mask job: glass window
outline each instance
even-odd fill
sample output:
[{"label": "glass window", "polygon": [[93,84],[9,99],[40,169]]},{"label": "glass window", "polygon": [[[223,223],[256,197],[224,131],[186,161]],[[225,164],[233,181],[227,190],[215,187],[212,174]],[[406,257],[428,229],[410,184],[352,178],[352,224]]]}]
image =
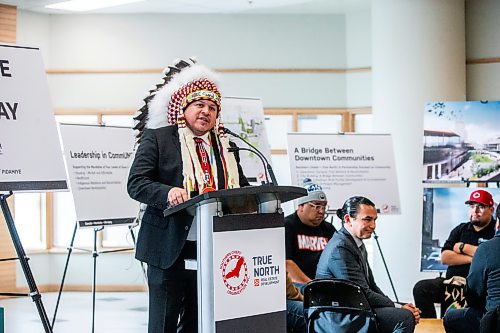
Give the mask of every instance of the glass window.
[{"label": "glass window", "polygon": [[45,249],[45,229],[46,223],[45,218],[46,214],[45,203],[45,194],[35,193],[21,193],[19,194],[15,194],[14,201],[14,211],[13,213],[15,225],[23,246],[26,249]]},{"label": "glass window", "polygon": [[[54,194],[54,198],[53,202],[54,206],[54,246],[62,247],[66,247],[70,245],[71,240],[77,217],[76,214],[72,194],[69,192],[58,192]],[[76,247],[82,247],[89,248],[93,247],[93,228],[83,228],[77,230],[74,245]]]},{"label": "glass window", "polygon": [[[288,155],[284,154],[277,155],[276,153],[271,156],[271,161],[276,178],[279,185],[291,185],[291,176],[289,159]],[[294,209],[294,205],[293,200],[282,204],[282,208],[285,214],[285,216],[293,213]]]},{"label": "glass window", "polygon": [[102,118],[103,125],[110,126],[129,127],[133,127],[134,125],[133,115],[103,115]]},{"label": "glass window", "polygon": [[288,155],[284,154],[272,154],[271,157],[271,162],[277,181],[279,185],[291,185],[291,178],[290,165]]},{"label": "glass window", "polygon": [[355,128],[355,132],[358,133],[373,133],[373,118],[372,114],[356,114],[354,117]]},{"label": "glass window", "polygon": [[287,133],[293,131],[293,115],[265,115],[265,121],[266,129],[270,147],[272,149],[287,149]]},{"label": "glass window", "polygon": [[298,131],[308,133],[337,133],[341,132],[342,126],[342,115],[299,115],[298,120]]},{"label": "glass window", "polygon": [[[134,245],[133,239],[130,230],[128,226],[116,226],[112,227],[106,227],[103,232],[103,240],[102,245],[105,247],[121,247],[125,248],[130,247],[132,248]],[[133,231],[137,234],[138,228]]]},{"label": "glass window", "polygon": [[97,115],[56,115],[55,117],[57,122],[61,123],[70,124],[78,124],[97,125],[98,123],[98,119]]}]

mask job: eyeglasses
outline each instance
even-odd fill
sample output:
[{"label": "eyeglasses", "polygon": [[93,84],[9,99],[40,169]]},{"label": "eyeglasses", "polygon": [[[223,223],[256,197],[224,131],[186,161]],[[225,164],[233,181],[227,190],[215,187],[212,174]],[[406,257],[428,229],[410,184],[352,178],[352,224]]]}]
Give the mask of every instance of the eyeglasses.
[{"label": "eyeglasses", "polygon": [[328,210],[328,206],[326,205],[317,205],[309,202],[308,205],[312,207],[312,208],[316,210],[316,212],[322,212],[320,211],[326,212]]},{"label": "eyeglasses", "polygon": [[491,206],[486,206],[482,204],[469,204],[469,209],[476,210],[476,209],[480,210],[484,210],[486,208]]}]

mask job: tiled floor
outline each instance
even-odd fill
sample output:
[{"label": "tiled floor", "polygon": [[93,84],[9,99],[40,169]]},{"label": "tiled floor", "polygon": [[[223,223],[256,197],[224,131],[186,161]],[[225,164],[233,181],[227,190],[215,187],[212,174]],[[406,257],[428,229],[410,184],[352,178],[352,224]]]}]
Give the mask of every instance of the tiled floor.
[{"label": "tiled floor", "polygon": [[[95,333],[147,333],[147,306],[148,298],[145,292],[96,293],[96,304]],[[63,292],[61,299],[56,322],[53,329],[53,333],[92,333],[92,294],[87,292]],[[5,311],[5,333],[45,333],[35,305],[29,297],[20,298],[0,299],[0,305]],[[426,333],[430,332],[435,333],[444,332],[441,320],[434,320],[426,319],[417,325],[416,332]],[[57,293],[43,293],[42,300],[51,323],[57,298]]]},{"label": "tiled floor", "polygon": [[[96,293],[95,333],[147,333],[147,306],[148,298],[146,292],[115,292],[111,293]],[[92,333],[92,294],[88,292],[64,292],[61,297],[56,322],[53,329],[53,333]],[[0,299],[0,305],[5,311],[5,333],[41,333],[45,332],[36,308],[30,297]],[[57,293],[42,293],[42,301],[51,323],[57,298]]]}]

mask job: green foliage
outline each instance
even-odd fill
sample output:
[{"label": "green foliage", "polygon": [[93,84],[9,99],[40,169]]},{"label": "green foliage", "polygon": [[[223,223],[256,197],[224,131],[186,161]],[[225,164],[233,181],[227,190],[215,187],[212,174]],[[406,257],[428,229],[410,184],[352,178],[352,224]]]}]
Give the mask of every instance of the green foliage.
[{"label": "green foliage", "polygon": [[482,168],[477,171],[474,176],[478,178],[480,178],[487,175],[500,169],[500,165],[496,165],[486,168]]},{"label": "green foliage", "polygon": [[471,156],[471,158],[472,160],[478,163],[485,163],[492,162],[491,158],[487,155],[479,154],[475,154]]}]

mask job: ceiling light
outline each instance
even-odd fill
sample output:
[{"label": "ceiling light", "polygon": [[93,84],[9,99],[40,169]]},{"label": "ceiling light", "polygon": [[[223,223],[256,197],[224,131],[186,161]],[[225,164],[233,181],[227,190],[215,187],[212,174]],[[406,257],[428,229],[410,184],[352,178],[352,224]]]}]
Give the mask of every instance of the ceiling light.
[{"label": "ceiling light", "polygon": [[87,11],[117,6],[132,3],[144,1],[145,0],[70,0],[56,3],[44,6],[47,8],[74,11]]}]

